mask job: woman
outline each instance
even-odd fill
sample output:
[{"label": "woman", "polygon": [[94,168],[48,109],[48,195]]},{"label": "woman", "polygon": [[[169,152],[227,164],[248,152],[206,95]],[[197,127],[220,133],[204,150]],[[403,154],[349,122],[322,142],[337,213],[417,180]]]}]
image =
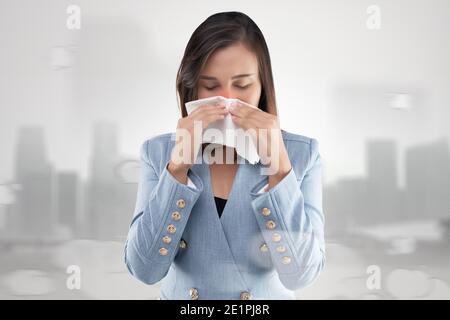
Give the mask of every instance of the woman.
[{"label": "woman", "polygon": [[[247,15],[237,12],[225,12],[211,15],[196,29],[188,43],[177,76],[177,87],[182,116],[178,122],[176,133],[161,134],[145,141],[141,149],[141,172],[136,205],[125,247],[125,262],[131,274],[145,283],[153,284],[162,280],[159,299],[295,299],[294,290],[310,285],[317,277],[325,264],[324,219],[322,204],[321,162],[317,140],[279,129],[270,58],[266,43],[260,29]],[[213,122],[224,118],[228,113],[235,124],[246,130],[267,131],[266,135],[253,135],[261,160],[257,164],[241,163],[209,163],[197,161],[207,146],[195,137],[194,122],[201,123],[203,129]],[[213,96],[239,99],[239,103],[229,109],[219,105],[203,105],[188,115],[185,106],[186,102]],[[181,140],[182,132],[192,141],[189,148]],[[261,174],[263,168],[276,168],[269,174]],[[242,158],[235,153],[235,162]]]}]

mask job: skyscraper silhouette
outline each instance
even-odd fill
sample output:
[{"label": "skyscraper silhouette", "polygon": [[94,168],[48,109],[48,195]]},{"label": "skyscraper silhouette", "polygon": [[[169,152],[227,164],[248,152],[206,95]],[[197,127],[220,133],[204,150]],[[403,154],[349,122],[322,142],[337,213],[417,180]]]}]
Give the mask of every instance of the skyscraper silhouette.
[{"label": "skyscraper silhouette", "polygon": [[448,218],[450,214],[449,209],[450,176],[449,159],[449,149],[447,140],[443,138],[433,142],[408,148],[406,152],[406,194],[407,198],[405,202],[407,206],[408,215],[412,217],[425,219],[442,218]]},{"label": "skyscraper silhouette", "polygon": [[397,220],[400,211],[401,211],[397,178],[397,149],[395,141],[386,139],[370,139],[366,145],[368,182],[367,187],[367,199],[364,222],[371,224],[385,224]]},{"label": "skyscraper silhouette", "polygon": [[125,237],[131,217],[134,203],[134,199],[137,188],[135,184],[123,184],[115,175],[115,168],[123,159],[119,156],[117,142],[117,125],[106,122],[99,122],[94,125],[92,153],[90,167],[90,180],[86,188],[87,214],[85,218],[85,222],[89,235],[94,238],[111,240]]},{"label": "skyscraper silhouette", "polygon": [[48,160],[43,128],[36,126],[28,126],[20,129],[16,151],[16,171],[15,169],[16,182],[22,186],[16,196],[16,202],[13,208],[13,221],[16,223],[15,228],[16,235],[22,238],[41,238],[51,236],[54,230],[54,188],[53,169]]}]

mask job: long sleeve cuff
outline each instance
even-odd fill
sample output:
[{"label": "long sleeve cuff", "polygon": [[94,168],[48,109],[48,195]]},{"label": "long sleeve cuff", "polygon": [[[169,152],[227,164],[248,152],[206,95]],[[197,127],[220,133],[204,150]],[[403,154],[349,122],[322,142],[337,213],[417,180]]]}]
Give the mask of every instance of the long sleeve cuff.
[{"label": "long sleeve cuff", "polygon": [[266,180],[262,181],[253,188],[250,193],[253,199],[251,204],[257,221],[269,250],[272,254],[272,260],[275,265],[279,273],[295,273],[298,269],[298,264],[295,255],[294,247],[287,233],[288,228],[285,224],[284,219],[281,214],[285,208],[278,208],[279,205],[286,205],[290,201],[284,201],[280,203],[276,201],[280,196],[284,199],[292,199],[292,193],[295,193],[298,188],[297,179],[292,168],[289,173],[276,185],[267,192],[260,194],[261,186],[265,184]]},{"label": "long sleeve cuff", "polygon": [[[133,246],[135,250],[129,250],[129,252],[139,255],[138,259],[143,261],[160,264],[171,264],[179,249],[179,245],[183,231],[186,225],[192,209],[198,198],[203,190],[203,185],[201,180],[194,172],[189,171],[190,177],[197,185],[196,190],[178,181],[167,169],[168,162],[164,168],[155,187],[149,197],[148,205],[143,210],[141,214],[136,216],[132,223],[130,230],[129,239],[135,240],[128,244]],[[133,256],[130,256],[128,260],[133,261]]]},{"label": "long sleeve cuff", "polygon": [[[308,176],[304,187],[308,197],[308,203],[305,203],[304,193],[301,189],[301,184],[292,168],[286,176],[267,192],[261,194],[257,192],[266,181],[265,179],[256,184],[251,190],[252,206],[255,216],[272,258],[274,264],[285,286],[291,289],[299,288],[311,282],[322,268],[324,261],[323,219],[321,205],[321,194],[316,191],[321,189],[312,185]],[[296,282],[291,281],[296,278]]]}]

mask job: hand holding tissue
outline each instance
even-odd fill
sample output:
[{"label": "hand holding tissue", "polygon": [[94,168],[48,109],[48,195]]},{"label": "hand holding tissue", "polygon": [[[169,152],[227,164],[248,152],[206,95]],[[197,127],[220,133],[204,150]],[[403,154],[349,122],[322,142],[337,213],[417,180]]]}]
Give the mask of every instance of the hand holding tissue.
[{"label": "hand holding tissue", "polygon": [[[203,135],[202,140],[203,143],[213,143],[235,148],[238,155],[248,160],[251,164],[255,164],[260,160],[255,143],[249,134],[246,134],[245,130],[233,122],[230,114],[227,114],[224,119],[215,121],[209,125]],[[222,102],[228,110],[232,105],[239,101],[239,99],[230,99],[219,96],[215,96],[188,102],[185,104],[188,115],[198,108],[205,104],[218,103]]]}]

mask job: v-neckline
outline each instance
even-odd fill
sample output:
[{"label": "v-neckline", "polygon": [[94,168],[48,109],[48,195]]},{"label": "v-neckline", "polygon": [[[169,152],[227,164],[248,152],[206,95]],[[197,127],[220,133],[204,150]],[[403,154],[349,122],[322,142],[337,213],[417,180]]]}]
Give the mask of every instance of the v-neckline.
[{"label": "v-neckline", "polygon": [[215,215],[219,220],[221,222],[223,222],[226,215],[227,209],[229,206],[230,201],[234,200],[234,194],[237,187],[238,182],[237,181],[242,170],[243,164],[245,164],[245,159],[243,159],[238,155],[237,159],[238,163],[238,167],[234,176],[233,182],[230,190],[224,207],[220,216],[215,203],[213,186],[211,177],[210,167],[209,163],[205,162],[204,164],[206,169],[206,177],[208,185],[208,192],[209,190],[208,200],[213,204]]}]

